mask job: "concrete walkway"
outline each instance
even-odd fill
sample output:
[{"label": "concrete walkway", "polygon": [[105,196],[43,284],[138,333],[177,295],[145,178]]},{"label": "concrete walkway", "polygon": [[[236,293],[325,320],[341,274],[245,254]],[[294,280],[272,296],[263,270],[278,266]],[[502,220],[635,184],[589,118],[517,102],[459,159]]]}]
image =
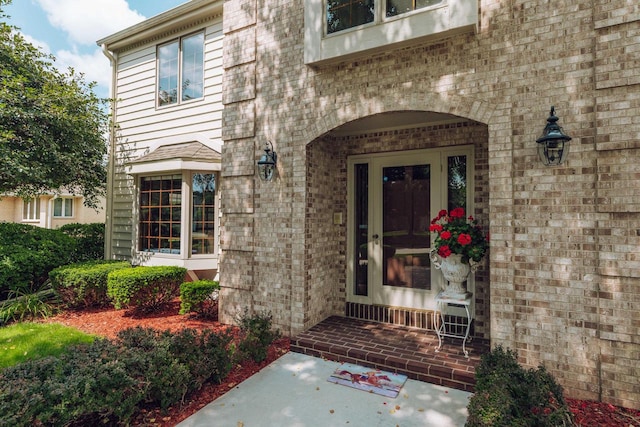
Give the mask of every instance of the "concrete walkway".
[{"label": "concrete walkway", "polygon": [[409,379],[395,399],[328,382],[327,379],[341,363],[290,352],[280,358],[182,422],[177,427],[331,427],[335,426],[370,427],[378,426],[385,427],[463,427],[467,417],[467,406],[470,393]]}]

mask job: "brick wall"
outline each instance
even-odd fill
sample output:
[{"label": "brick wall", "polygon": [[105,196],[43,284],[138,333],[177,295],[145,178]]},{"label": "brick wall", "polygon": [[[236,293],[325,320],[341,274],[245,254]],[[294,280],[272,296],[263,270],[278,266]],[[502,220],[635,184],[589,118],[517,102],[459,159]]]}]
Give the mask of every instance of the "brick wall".
[{"label": "brick wall", "polygon": [[[356,141],[334,141],[326,133],[352,120],[383,112],[421,110],[455,115],[479,124],[482,133],[474,143],[481,162],[476,171],[484,178],[476,182],[475,204],[491,224],[490,276],[482,279],[477,297],[480,331],[497,343],[517,349],[523,363],[533,366],[543,362],[565,387],[569,396],[602,400],[631,407],[640,407],[640,323],[638,306],[640,291],[640,246],[638,158],[640,145],[640,83],[637,79],[639,8],[624,0],[603,3],[581,0],[570,2],[480,0],[479,30],[427,43],[389,50],[321,67],[307,67],[303,62],[303,1],[227,0],[225,20],[225,63],[224,162],[226,166],[223,200],[225,235],[225,258],[233,262],[221,268],[223,309],[228,319],[232,308],[245,304],[274,311],[277,326],[293,334],[338,311],[345,297],[345,228],[331,224],[332,213],[345,210],[345,155],[394,144],[407,149],[427,144],[420,137],[378,142],[371,135]],[[535,140],[541,132],[552,104],[566,133],[573,137],[568,162],[558,167],[544,167],[537,158]],[[251,168],[268,138],[278,153],[278,178],[270,184],[258,181]],[[244,246],[242,236],[253,236],[252,244]],[[231,193],[236,184],[247,190]]]}]

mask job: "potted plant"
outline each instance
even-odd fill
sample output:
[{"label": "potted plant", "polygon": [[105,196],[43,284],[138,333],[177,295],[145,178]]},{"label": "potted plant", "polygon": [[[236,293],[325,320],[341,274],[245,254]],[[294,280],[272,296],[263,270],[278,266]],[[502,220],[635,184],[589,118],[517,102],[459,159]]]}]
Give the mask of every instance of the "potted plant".
[{"label": "potted plant", "polygon": [[442,210],[431,222],[430,231],[437,234],[430,257],[436,269],[440,269],[448,285],[444,292],[445,296],[458,297],[464,297],[467,291],[464,283],[471,271],[475,271],[486,254],[489,247],[489,237],[485,235],[475,219],[471,216],[467,217],[463,208],[459,207],[450,211]]}]

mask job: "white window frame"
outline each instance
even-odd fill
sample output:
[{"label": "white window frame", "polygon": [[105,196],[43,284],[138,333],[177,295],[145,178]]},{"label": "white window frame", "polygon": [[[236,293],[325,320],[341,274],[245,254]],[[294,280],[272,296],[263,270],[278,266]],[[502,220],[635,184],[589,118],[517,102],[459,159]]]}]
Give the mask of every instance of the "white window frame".
[{"label": "white window frame", "polygon": [[[73,218],[74,214],[74,198],[68,197],[58,197],[53,199],[53,209],[52,216],[55,218]],[[61,214],[56,216],[56,210],[55,206],[58,201],[62,203],[61,208]],[[70,208],[71,212],[67,213],[67,202],[71,203],[70,204]]]},{"label": "white window frame", "polygon": [[[220,180],[221,174],[219,170],[183,170],[179,171],[168,171],[160,173],[145,173],[136,176],[136,197],[138,201],[135,205],[134,217],[136,226],[135,245],[133,246],[134,258],[144,260],[144,265],[172,265],[183,266],[191,270],[209,270],[218,268],[220,225]],[[172,253],[145,251],[140,249],[140,211],[139,202],[141,178],[166,175],[181,175],[181,216],[180,253]],[[211,254],[192,254],[192,227],[193,217],[192,186],[193,174],[214,174],[216,186],[215,203],[214,248]]]},{"label": "white window frame", "polygon": [[23,216],[22,214],[23,221],[30,222],[36,222],[40,221],[41,199],[40,197],[36,197],[32,198],[23,200]]},{"label": "white window frame", "polygon": [[401,46],[407,42],[434,39],[459,33],[477,30],[478,16],[478,0],[447,0],[441,4],[401,14],[388,18],[384,18],[384,0],[377,0],[374,22],[326,35],[326,0],[304,0],[305,43],[304,56],[305,64],[320,65],[350,58],[366,53],[372,53],[394,46]]},{"label": "white window frame", "polygon": [[[204,84],[205,72],[204,68],[205,62],[206,33],[204,30],[200,30],[163,43],[156,47],[156,89],[155,93],[156,99],[156,108],[161,109],[188,103],[200,100],[204,98]],[[182,87],[183,75],[183,41],[198,34],[202,34],[203,39],[202,48],[202,93],[200,97],[186,100],[182,100],[183,91]],[[172,44],[176,42],[178,46],[177,85],[176,101],[172,103],[160,104],[160,56],[159,52],[161,47]]]}]

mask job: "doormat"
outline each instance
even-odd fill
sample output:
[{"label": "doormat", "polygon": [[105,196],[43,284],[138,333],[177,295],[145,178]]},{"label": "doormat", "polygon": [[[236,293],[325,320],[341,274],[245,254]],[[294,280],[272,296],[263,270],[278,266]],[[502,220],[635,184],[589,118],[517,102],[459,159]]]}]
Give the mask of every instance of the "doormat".
[{"label": "doormat", "polygon": [[346,363],[342,363],[327,380],[330,382],[339,384],[392,398],[396,398],[407,379],[406,375],[392,373],[371,368]]}]

